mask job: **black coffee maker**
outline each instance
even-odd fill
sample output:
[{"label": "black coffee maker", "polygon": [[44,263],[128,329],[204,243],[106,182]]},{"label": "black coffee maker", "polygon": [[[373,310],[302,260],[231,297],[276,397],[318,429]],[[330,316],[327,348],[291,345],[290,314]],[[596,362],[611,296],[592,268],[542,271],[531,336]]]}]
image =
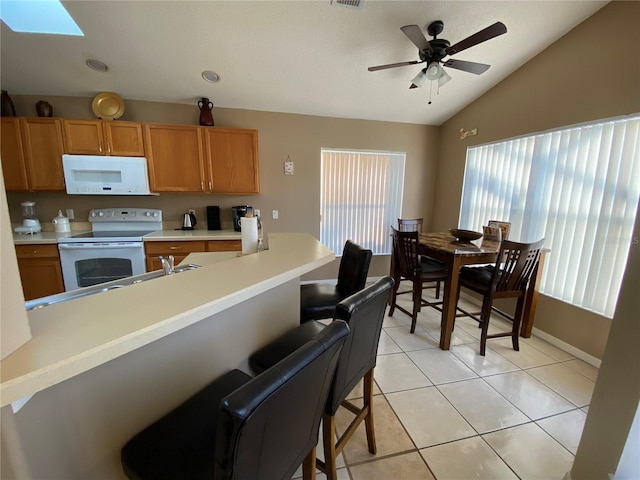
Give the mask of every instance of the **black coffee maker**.
[{"label": "black coffee maker", "polygon": [[241,231],[240,218],[246,216],[247,212],[252,212],[253,207],[248,205],[243,205],[241,206],[233,206],[232,209],[233,222],[235,231],[239,232]]}]

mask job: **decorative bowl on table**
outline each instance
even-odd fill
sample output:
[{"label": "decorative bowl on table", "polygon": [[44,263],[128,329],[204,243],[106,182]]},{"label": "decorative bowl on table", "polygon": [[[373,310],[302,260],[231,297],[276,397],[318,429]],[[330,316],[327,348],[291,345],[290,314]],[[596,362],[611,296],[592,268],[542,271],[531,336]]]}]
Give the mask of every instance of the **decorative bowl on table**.
[{"label": "decorative bowl on table", "polygon": [[482,233],[469,230],[461,229],[455,229],[451,228],[453,229],[449,229],[450,234],[454,237],[459,241],[469,242],[480,238],[484,235]]}]

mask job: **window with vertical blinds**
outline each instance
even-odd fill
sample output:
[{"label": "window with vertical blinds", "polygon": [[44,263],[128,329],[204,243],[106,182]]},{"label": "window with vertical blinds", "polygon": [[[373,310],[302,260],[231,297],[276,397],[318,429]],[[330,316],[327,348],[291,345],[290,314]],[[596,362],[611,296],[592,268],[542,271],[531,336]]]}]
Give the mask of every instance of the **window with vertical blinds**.
[{"label": "window with vertical blinds", "polygon": [[391,246],[389,227],[396,223],[401,214],[404,179],[405,153],[358,151],[321,149],[321,211],[320,240],[340,257],[346,240],[350,240],[366,248],[371,249],[374,255],[391,253]]},{"label": "window with vertical blinds", "polygon": [[553,297],[609,317],[613,317],[630,246],[639,240],[632,237],[640,193],[640,115],[561,129],[486,145],[468,148],[459,223],[461,228],[478,230],[490,220],[511,221],[510,240],[531,241],[545,237],[545,247],[550,249],[544,268],[540,291]]}]

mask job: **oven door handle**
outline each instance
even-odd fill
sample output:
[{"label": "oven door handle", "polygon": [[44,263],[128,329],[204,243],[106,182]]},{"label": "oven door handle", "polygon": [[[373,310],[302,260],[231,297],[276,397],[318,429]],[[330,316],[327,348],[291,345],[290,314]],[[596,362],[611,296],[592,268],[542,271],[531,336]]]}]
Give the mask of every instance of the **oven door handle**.
[{"label": "oven door handle", "polygon": [[67,244],[59,244],[58,246],[59,250],[87,249],[93,249],[91,250],[100,249],[128,248],[138,248],[142,247],[143,243],[141,242],[124,242],[122,243],[89,243]]}]

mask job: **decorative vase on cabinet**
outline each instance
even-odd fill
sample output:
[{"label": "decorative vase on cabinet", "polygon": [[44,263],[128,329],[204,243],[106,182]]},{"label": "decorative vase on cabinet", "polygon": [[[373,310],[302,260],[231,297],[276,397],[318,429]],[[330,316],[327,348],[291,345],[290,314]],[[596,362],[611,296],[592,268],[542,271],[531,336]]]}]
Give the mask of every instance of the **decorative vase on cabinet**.
[{"label": "decorative vase on cabinet", "polygon": [[16,115],[15,107],[11,99],[6,90],[1,90],[1,97],[0,112],[1,116],[6,117],[15,117]]},{"label": "decorative vase on cabinet", "polygon": [[48,102],[44,101],[41,100],[36,103],[36,110],[39,117],[52,117],[53,112],[53,108]]},{"label": "decorative vase on cabinet", "polygon": [[209,101],[209,99],[205,97],[201,97],[203,98],[198,102],[198,106],[200,109],[199,124],[205,126],[214,126],[213,114],[212,113],[213,103]]}]

